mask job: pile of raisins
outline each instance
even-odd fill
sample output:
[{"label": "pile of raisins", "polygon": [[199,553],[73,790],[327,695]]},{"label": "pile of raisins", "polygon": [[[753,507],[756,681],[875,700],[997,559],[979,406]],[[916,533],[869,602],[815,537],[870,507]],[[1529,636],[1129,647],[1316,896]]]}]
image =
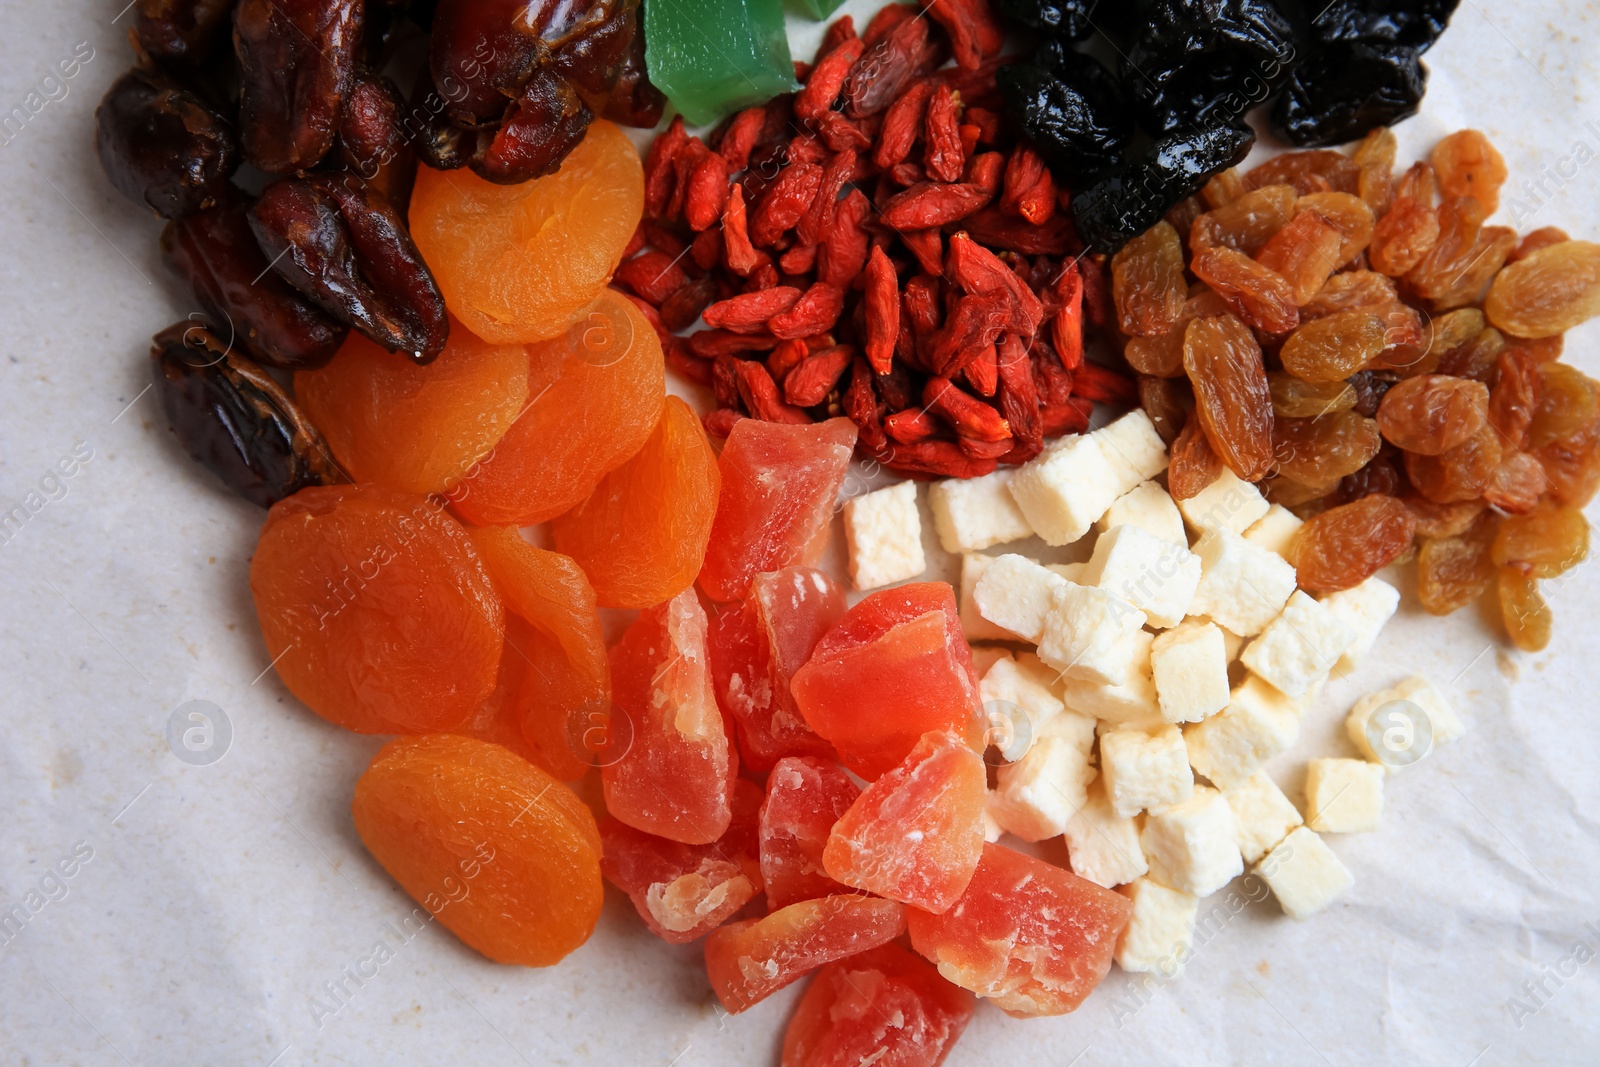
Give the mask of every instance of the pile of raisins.
[{"label": "pile of raisins", "polygon": [[[1460,0],[1319,0],[1308,9],[1297,0],[1153,0],[1114,4],[1091,0],[996,0],[1001,14],[1040,42],[1030,57],[1000,72],[1010,112],[1074,195],[1073,217],[1081,237],[1096,251],[1113,252],[1160,220],[1173,205],[1197,192],[1209,179],[1241,161],[1255,142],[1244,113],[1274,100],[1270,121],[1275,134],[1300,147],[1344,143],[1416,113],[1428,76],[1419,58],[1442,32]],[[1080,46],[1096,47],[1095,37],[1107,38],[1119,59],[1115,74]]]},{"label": "pile of raisins", "polygon": [[442,293],[407,229],[406,212],[419,159],[437,168],[467,167],[490,181],[514,184],[554,172],[597,116],[648,128],[659,121],[665,100],[644,75],[644,38],[636,0],[154,0],[138,0],[132,37],[137,64],[110,87],[96,112],[98,153],[109,181],[130,200],[169,220],[161,239],[164,262],[189,288],[203,313],[158,335],[152,353],[157,387],[172,429],[186,448],[240,494],[262,505],[338,476],[319,437],[268,372],[313,368],[329,361],[352,329],[423,364],[442,352],[450,330]]},{"label": "pile of raisins", "polygon": [[1600,246],[1548,227],[1526,235],[1484,222],[1497,208],[1508,168],[1481,132],[1464,130],[1442,139],[1428,160],[1395,174],[1396,139],[1379,127],[1348,153],[1324,149],[1283,154],[1247,172],[1224,170],[1112,257],[1113,296],[1124,358],[1138,377],[1141,402],[1171,444],[1170,491],[1179,499],[1191,498],[1229,470],[1306,520],[1291,550],[1301,587],[1320,593],[1352,588],[1390,564],[1417,557],[1419,600],[1430,613],[1447,614],[1493,591],[1512,642],[1536,651],[1548,643],[1553,616],[1537,584],[1560,576],[1587,556],[1590,530],[1580,510],[1600,487],[1600,386],[1561,360],[1564,331],[1600,314]]}]

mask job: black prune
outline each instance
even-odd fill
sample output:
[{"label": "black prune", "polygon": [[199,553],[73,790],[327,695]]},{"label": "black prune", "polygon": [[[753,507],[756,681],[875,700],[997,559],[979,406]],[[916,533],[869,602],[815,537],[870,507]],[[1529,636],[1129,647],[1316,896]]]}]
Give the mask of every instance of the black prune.
[{"label": "black prune", "polygon": [[407,210],[416,170],[416,155],[409,142],[402,124],[405,106],[397,88],[388,79],[359,71],[353,81],[339,132],[341,156],[348,169],[373,186],[403,215]]},{"label": "black prune", "polygon": [[123,195],[167,218],[179,218],[214,205],[226,192],[239,155],[226,119],[160,71],[135,69],[120,77],[108,90],[96,111],[98,154],[107,177]]},{"label": "black prune", "polygon": [[1424,51],[1436,41],[1459,5],[1460,0],[1332,0],[1312,22],[1312,36],[1321,45],[1335,42],[1402,45]]},{"label": "black prune", "polygon": [[192,61],[200,58],[210,51],[232,8],[234,0],[139,0],[133,31],[139,46],[151,55],[163,58]]},{"label": "black prune", "polygon": [[1305,147],[1335,145],[1362,139],[1372,128],[1391,125],[1416,113],[1426,90],[1427,72],[1415,48],[1399,45],[1357,43],[1328,45],[1307,58],[1293,73],[1271,114],[1272,130],[1294,145]]},{"label": "black prune", "polygon": [[361,0],[240,0],[235,13],[234,42],[241,70],[240,125],[245,158],[259,169],[272,174],[302,172],[318,164],[333,145],[361,45],[364,7]]},{"label": "black prune", "polygon": [[214,208],[168,224],[161,237],[162,258],[170,270],[185,282],[220,333],[243,344],[256,359],[266,365],[288,369],[304,369],[319,366],[330,360],[345,338],[349,328],[333,320],[272,271],[253,234],[248,219],[249,200],[237,191]]},{"label": "black prune", "polygon": [[1211,177],[1244,160],[1255,140],[1254,132],[1245,125],[1224,125],[1193,132],[1174,133],[1137,151],[1122,169],[1104,176],[1074,196],[1070,206],[1079,236],[1093,250],[1108,253],[1117,251],[1128,241],[1159,223],[1173,205],[1200,190]]},{"label": "black prune", "polygon": [[997,0],[995,8],[1002,18],[1019,28],[1036,31],[1061,40],[1078,41],[1088,37],[1095,31],[1094,19],[1101,0]]},{"label": "black prune", "polygon": [[154,383],[171,431],[186,451],[242,497],[264,508],[307,486],[333,484],[340,479],[326,442],[284,391],[265,371],[198,324],[181,321],[155,336],[151,349]]},{"label": "black prune", "polygon": [[1111,73],[1093,58],[1070,50],[1058,42],[1048,42],[1040,47],[1029,62],[1012,64],[1000,69],[997,76],[998,85],[1014,120],[1050,165],[1065,179],[1076,180],[1090,177],[1117,165],[1135,129],[1130,110]]},{"label": "black prune", "polygon": [[1265,101],[1288,74],[1297,57],[1297,37],[1294,23],[1273,0],[1160,0],[1140,8],[1146,23],[1122,57],[1121,74],[1142,122],[1153,135],[1189,126],[1211,126],[1239,121],[1247,110]]},{"label": "black prune", "polygon": [[386,349],[404,352],[417,363],[430,363],[444,347],[450,330],[445,305],[436,283],[397,212],[376,190],[346,175],[322,174],[305,179],[280,181],[267,188],[249,213],[249,221],[261,248],[278,274],[335,318],[349,324]]}]

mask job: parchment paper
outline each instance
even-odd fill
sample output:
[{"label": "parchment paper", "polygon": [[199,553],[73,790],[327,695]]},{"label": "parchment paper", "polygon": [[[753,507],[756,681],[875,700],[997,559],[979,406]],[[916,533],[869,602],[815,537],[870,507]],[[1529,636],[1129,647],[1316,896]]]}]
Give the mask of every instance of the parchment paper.
[{"label": "parchment paper", "polygon": [[[625,900],[611,893],[596,936],[558,968],[536,971],[491,965],[432,923],[406,923],[414,905],[363,852],[347,814],[353,782],[381,741],[341,732],[302,709],[270,672],[246,588],[246,566],[263,513],[221,492],[174,448],[145,390],[147,337],[194,309],[157,261],[157,222],[136,212],[105,184],[91,150],[93,105],[130,59],[116,5],[70,0],[0,9],[0,122],[14,104],[27,116],[0,134],[0,511],[28,502],[30,518],[0,543],[0,925],[0,1053],[14,1064],[759,1064],[772,1062],[798,986],[737,1017],[724,1016],[705,983],[697,946],[668,947],[645,932]],[[1308,756],[1349,753],[1339,723],[1357,695],[1417,671],[1444,685],[1472,728],[1465,738],[1387,783],[1386,814],[1377,833],[1329,838],[1358,881],[1346,898],[1308,922],[1289,921],[1269,899],[1210,919],[1186,975],[1168,984],[1136,982],[1116,971],[1075,1016],[1022,1022],[982,1007],[949,1064],[1243,1063],[1410,1064],[1594,1063],[1600,1060],[1600,797],[1596,710],[1600,578],[1591,564],[1551,588],[1557,635],[1543,655],[1509,654],[1473,610],[1442,621],[1423,615],[1410,594],[1365,666],[1325,690],[1296,749],[1271,766],[1294,798]],[[1464,124],[1488,131],[1513,171],[1500,218],[1522,230],[1558,224],[1576,236],[1599,237],[1600,10],[1583,0],[1537,0],[1491,6],[1467,0],[1428,62],[1433,77],[1423,114],[1399,128],[1404,161]],[[168,745],[168,720],[189,700],[214,704],[212,747]],[[1567,359],[1599,375],[1600,323],[1571,334]],[[809,58],[822,28],[795,20],[795,55]],[[929,529],[925,536],[936,573],[949,574]],[[849,3],[861,24],[877,4]]]}]

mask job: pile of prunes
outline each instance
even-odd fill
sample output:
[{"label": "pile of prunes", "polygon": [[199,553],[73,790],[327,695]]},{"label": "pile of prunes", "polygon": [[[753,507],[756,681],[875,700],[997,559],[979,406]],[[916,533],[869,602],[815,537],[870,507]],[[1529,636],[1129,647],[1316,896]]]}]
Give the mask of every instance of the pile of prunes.
[{"label": "pile of prunes", "polygon": [[[1351,141],[1415,113],[1425,92],[1427,71],[1420,57],[1441,35],[1460,0],[1165,0],[996,0],[1002,17],[1039,42],[1030,57],[1000,70],[999,82],[1013,117],[1073,195],[1072,212],[1080,235],[1090,248],[1109,253],[1158,222],[1173,205],[1196,192],[1214,175],[1242,161],[1255,140],[1244,114],[1269,102],[1272,132],[1297,147],[1325,146]],[[1113,57],[1115,72],[1095,54]]]}]

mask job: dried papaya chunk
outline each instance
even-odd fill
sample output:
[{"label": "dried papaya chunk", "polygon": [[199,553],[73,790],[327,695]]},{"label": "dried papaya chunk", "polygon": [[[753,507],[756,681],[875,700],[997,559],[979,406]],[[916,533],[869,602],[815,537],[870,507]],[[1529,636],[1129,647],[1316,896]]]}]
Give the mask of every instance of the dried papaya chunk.
[{"label": "dried papaya chunk", "polygon": [[550,524],[556,549],[573,557],[583,567],[603,607],[642,608],[663,602],[692,585],[702,564],[717,503],[720,476],[715,455],[698,416],[678,397],[668,397],[656,428],[638,453],[605,476],[585,501]]},{"label": "dried papaya chunk", "polygon": [[323,718],[360,733],[446,733],[464,723],[495,689],[503,636],[503,604],[464,528],[432,500],[383,488],[341,485],[307,488],[273,506],[262,529],[250,569],[250,585],[268,654],[291,692]]},{"label": "dried papaya chunk", "polygon": [[604,901],[599,859],[601,841],[592,813],[569,788],[501,746],[466,737],[437,735],[396,740],[382,748],[357,783],[352,808],[356,830],[369,851],[406,891],[466,944],[497,962],[539,967],[555,964],[589,939]]},{"label": "dried papaya chunk", "polygon": [[532,546],[512,527],[473,527],[469,535],[510,612],[529,622],[531,629],[508,634],[509,652],[519,659],[523,678],[513,698],[524,738],[533,751],[535,762],[560,779],[575,780],[587,770],[595,746],[583,744],[586,733],[609,726],[611,709],[610,673],[596,598],[581,567],[569,557]]},{"label": "dried papaya chunk", "polygon": [[551,340],[529,345],[528,402],[494,449],[494,456],[477,465],[452,496],[454,506],[468,521],[481,525],[530,525],[548,521],[583,501],[606,475],[637,453],[654,429],[661,413],[665,383],[664,361],[659,339],[642,313],[625,297],[607,288],[574,326]]},{"label": "dried papaya chunk", "polygon": [[388,352],[359,333],[352,333],[328,365],[295,374],[295,395],[326,439],[344,471],[357,483],[374,483],[421,494],[447,491],[473,472],[475,463],[487,455],[523,409],[528,397],[528,357],[523,346],[489,345],[464,330],[454,329],[444,350],[432,363],[419,366],[406,355]]},{"label": "dried papaya chunk", "polygon": [[795,902],[850,891],[827,875],[823,866],[823,852],[833,826],[862,793],[844,770],[827,760],[811,757],[784,757],[768,775],[767,792],[759,817],[759,855],[770,910],[777,910]]},{"label": "dried papaya chunk", "polygon": [[714,696],[707,652],[707,618],[692,588],[667,602],[642,612],[610,653],[615,709],[628,718],[629,730],[615,730],[615,745],[602,752],[602,775],[607,811],[635,829],[688,844],[707,844],[725,833],[732,819],[731,800],[738,763]]}]

